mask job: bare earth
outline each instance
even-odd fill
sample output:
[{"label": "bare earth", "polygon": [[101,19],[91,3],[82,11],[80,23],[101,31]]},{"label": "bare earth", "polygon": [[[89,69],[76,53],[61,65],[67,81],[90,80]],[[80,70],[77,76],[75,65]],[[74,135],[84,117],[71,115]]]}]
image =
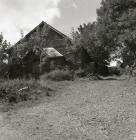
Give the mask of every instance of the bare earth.
[{"label": "bare earth", "polygon": [[72,82],[65,82],[59,83],[56,97],[49,97],[45,99],[45,101],[32,107],[24,108],[6,113],[0,113],[0,140],[136,140],[136,85],[134,80],[129,81],[125,80],[114,80],[94,81],[90,81],[86,79],[82,79]]}]

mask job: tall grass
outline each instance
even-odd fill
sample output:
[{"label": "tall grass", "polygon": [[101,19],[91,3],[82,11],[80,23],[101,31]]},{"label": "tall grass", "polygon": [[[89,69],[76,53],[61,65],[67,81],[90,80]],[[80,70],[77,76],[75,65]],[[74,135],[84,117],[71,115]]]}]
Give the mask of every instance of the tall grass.
[{"label": "tall grass", "polygon": [[46,79],[44,80],[49,79],[53,81],[59,81],[72,80],[73,77],[71,76],[73,76],[71,72],[68,70],[61,70],[57,69],[57,70],[52,71],[49,73],[42,76],[42,79]]},{"label": "tall grass", "polygon": [[42,87],[41,87],[39,83],[32,79],[28,81],[27,81],[23,79],[18,79],[14,80],[10,80],[4,81],[2,82],[1,80],[0,85],[0,101],[2,101],[12,103],[16,103],[18,102],[30,100],[34,96],[38,96],[37,94],[37,90],[44,90],[42,89],[46,90]]}]

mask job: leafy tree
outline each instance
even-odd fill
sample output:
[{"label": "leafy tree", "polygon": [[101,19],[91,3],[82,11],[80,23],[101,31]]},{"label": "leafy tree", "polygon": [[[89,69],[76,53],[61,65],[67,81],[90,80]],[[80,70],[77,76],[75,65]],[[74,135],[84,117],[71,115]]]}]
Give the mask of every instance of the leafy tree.
[{"label": "leafy tree", "polygon": [[7,49],[11,47],[11,44],[9,42],[8,43],[6,39],[5,41],[1,32],[0,37],[0,61],[4,62],[3,61],[4,59],[8,59],[8,56]]},{"label": "leafy tree", "polygon": [[[41,74],[42,70],[42,51],[44,47],[47,47],[48,43],[48,36],[47,38],[49,31],[48,25],[44,25],[43,27],[39,28],[38,27],[35,31],[34,30],[32,34],[28,34],[26,37],[21,39],[20,43],[15,46],[14,49],[15,57],[16,55],[18,59],[21,59],[25,57],[28,52],[33,52],[37,55],[39,56],[40,65],[39,66],[39,71]],[[29,64],[32,64],[32,61],[34,60],[29,60]]]},{"label": "leafy tree", "polygon": [[12,47],[11,46],[10,43],[3,39],[5,38],[3,36],[1,32],[0,37],[0,77],[3,77],[7,75],[8,73],[8,59],[9,55],[8,54],[8,50],[7,52],[8,48]]},{"label": "leafy tree", "polygon": [[[87,51],[90,56],[92,60],[95,64],[96,70],[95,68],[95,72],[99,73],[100,71],[99,67],[103,67],[107,65],[107,61],[109,57],[109,53],[107,49],[103,46],[101,44],[97,36],[97,25],[94,21],[94,23],[84,24],[83,26],[81,25],[79,26],[78,31],[74,33],[73,45],[76,51],[78,52],[82,47]],[[80,58],[81,57],[78,57],[79,61],[81,61]],[[82,60],[85,58],[81,58]],[[78,54],[77,52],[76,54]]]},{"label": "leafy tree", "polygon": [[[132,65],[136,60],[136,36],[136,1],[134,0],[102,0],[101,5],[101,7],[97,10],[98,20],[98,36],[102,44],[105,45],[110,52],[114,52],[115,51],[120,47],[122,53],[121,54],[122,60],[123,58],[124,63]],[[128,61],[129,59],[129,63]]]},{"label": "leafy tree", "polygon": [[42,54],[43,56],[42,52],[43,48],[47,47],[48,43],[48,38],[49,30],[48,25],[43,24],[45,25],[42,27],[42,31],[39,27],[37,30],[33,35],[32,33],[30,40],[28,42],[28,46],[30,46],[33,50],[34,51],[40,56],[40,65],[39,70],[41,74],[42,72]]}]

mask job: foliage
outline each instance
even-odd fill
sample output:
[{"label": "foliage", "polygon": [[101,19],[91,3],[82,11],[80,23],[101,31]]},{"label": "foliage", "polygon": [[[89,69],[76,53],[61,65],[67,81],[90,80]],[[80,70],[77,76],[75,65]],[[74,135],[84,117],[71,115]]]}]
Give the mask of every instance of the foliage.
[{"label": "foliage", "polygon": [[11,46],[9,42],[6,41],[8,40],[4,40],[4,38],[1,32],[0,37],[0,61],[2,62],[6,59],[8,58],[7,49]]},{"label": "foliage", "polygon": [[[46,89],[40,86],[40,84],[39,84],[34,80],[30,80],[28,81],[21,79],[22,80],[18,79],[14,79],[16,80],[11,80],[1,81],[0,86],[0,100],[5,102],[16,103],[18,102],[30,100],[34,98],[39,95],[37,91],[40,90],[45,92]],[[25,86],[26,88],[26,90],[23,90],[19,92],[20,89],[24,88]]]},{"label": "foliage", "polygon": [[98,18],[98,32],[99,38],[103,44],[107,46],[107,48],[111,51],[115,51],[119,46],[121,50],[120,58],[121,56],[123,60],[126,64],[132,65],[136,59],[136,46],[135,48],[136,42],[135,43],[136,37],[136,25],[135,27],[136,21],[136,1],[134,0],[103,0],[101,4],[101,7],[97,10]]},{"label": "foliage", "polygon": [[105,66],[107,65],[107,61],[105,61],[109,59],[109,52],[105,46],[103,45],[102,44],[99,40],[98,36],[97,35],[97,25],[94,21],[94,23],[85,24],[82,26],[81,24],[80,27],[79,26],[78,31],[73,33],[73,47],[76,53],[75,58],[76,62],[80,64],[78,65],[83,65],[81,64],[83,59],[86,59],[84,58],[83,58],[79,55],[78,55],[80,51],[81,48],[83,47],[88,53],[90,57],[95,64],[97,64],[97,66],[101,66],[100,67],[104,65]]},{"label": "foliage", "polygon": [[111,75],[115,75],[119,76],[123,73],[121,73],[121,69],[116,67],[109,67],[109,74]]},{"label": "foliage", "polygon": [[8,69],[9,67],[7,66],[9,65],[2,62],[0,62],[0,78],[4,79],[7,78],[8,78]]},{"label": "foliage", "polygon": [[80,68],[81,69],[79,69],[75,72],[77,77],[81,77],[79,78],[87,76],[87,73],[84,71],[86,70],[84,70]]},{"label": "foliage", "polygon": [[47,46],[48,42],[47,36],[49,32],[49,30],[48,26],[44,25],[42,27],[38,28],[35,29],[32,34],[30,33],[28,34],[23,38],[16,44],[12,47],[10,57],[10,62],[9,66],[10,72],[9,70],[10,76],[12,79],[22,76],[20,77],[24,76],[28,77],[28,75],[32,74],[33,66],[33,62],[35,58],[33,56],[32,60],[30,55],[30,59],[29,59],[24,58],[31,54],[28,53],[30,53],[36,56],[37,62],[38,60],[40,64],[41,65],[36,67],[39,67],[39,70],[38,70],[41,74],[41,69],[42,64],[41,63],[42,49]]},{"label": "foliage", "polygon": [[8,57],[9,59],[8,48],[12,47],[11,46],[11,44],[5,40],[4,39],[3,35],[2,34],[1,32],[0,37],[0,78],[6,78],[6,75],[8,75]]},{"label": "foliage", "polygon": [[33,33],[29,35],[29,34],[24,38],[20,41],[20,43],[15,46],[16,50],[15,49],[16,53],[17,51],[18,57],[24,57],[24,56],[27,52],[32,50],[35,51],[40,51],[38,52],[36,52],[40,54],[40,52],[47,44],[48,40],[47,42],[47,36],[49,32],[49,30],[48,26],[45,25],[41,28],[43,29],[37,28]]}]

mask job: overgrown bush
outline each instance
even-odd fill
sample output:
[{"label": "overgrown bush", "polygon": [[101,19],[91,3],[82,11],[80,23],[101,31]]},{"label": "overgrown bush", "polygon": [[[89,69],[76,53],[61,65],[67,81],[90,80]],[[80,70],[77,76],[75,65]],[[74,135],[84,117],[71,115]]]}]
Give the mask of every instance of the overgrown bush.
[{"label": "overgrown bush", "polygon": [[43,75],[43,77],[54,81],[61,81],[68,80],[72,80],[72,76],[73,76],[71,72],[68,70],[62,70],[56,69],[58,70],[51,71],[50,73]]},{"label": "overgrown bush", "polygon": [[87,76],[87,72],[86,74],[85,70],[82,69],[78,69],[76,72],[76,76],[82,78],[80,77],[84,77]]},{"label": "overgrown bush", "polygon": [[109,74],[111,75],[115,75],[120,76],[121,74],[121,69],[116,67],[110,67],[109,70]]},{"label": "overgrown bush", "polygon": [[11,103],[15,103],[23,101],[26,101],[33,98],[36,94],[37,97],[37,93],[36,91],[40,89],[42,90],[42,87],[34,80],[28,80],[30,81],[15,79],[17,80],[12,80],[4,81],[0,83],[0,101],[8,102]]}]

